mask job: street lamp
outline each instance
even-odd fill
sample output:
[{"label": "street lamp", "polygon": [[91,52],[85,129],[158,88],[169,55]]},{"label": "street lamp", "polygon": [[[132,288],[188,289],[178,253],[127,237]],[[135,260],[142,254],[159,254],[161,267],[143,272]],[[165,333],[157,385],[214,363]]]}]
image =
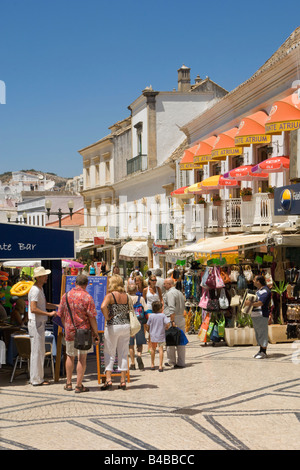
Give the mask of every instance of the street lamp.
[{"label": "street lamp", "polygon": [[[26,223],[27,225],[27,213],[24,211],[22,215],[22,217],[25,225]],[[7,212],[6,214],[8,222],[11,222],[11,218],[12,216],[11,212]],[[14,223],[22,223],[22,221],[17,219]]]},{"label": "street lamp", "polygon": [[45,202],[45,207],[47,211],[47,216],[49,220],[50,215],[56,215],[58,216],[59,224],[59,228],[61,228],[62,224],[61,225],[62,216],[65,215],[70,215],[71,220],[72,218],[74,206],[74,202],[73,200],[69,200],[68,203],[69,213],[63,213],[60,207],[57,212],[51,212],[52,202],[49,198]]}]

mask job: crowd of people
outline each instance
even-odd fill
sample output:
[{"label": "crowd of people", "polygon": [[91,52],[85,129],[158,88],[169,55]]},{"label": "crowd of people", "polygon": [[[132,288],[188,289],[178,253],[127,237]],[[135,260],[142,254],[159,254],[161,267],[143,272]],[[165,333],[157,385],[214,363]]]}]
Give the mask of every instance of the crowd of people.
[{"label": "crowd of people", "polygon": [[[185,357],[185,341],[175,345],[166,345],[166,332],[169,328],[176,327],[185,332],[185,298],[178,285],[178,279],[171,277],[163,279],[161,269],[148,271],[146,280],[138,268],[134,269],[126,281],[121,277],[119,268],[115,265],[109,278],[107,293],[101,305],[101,310],[105,318],[104,342],[105,382],[101,389],[103,391],[113,389],[112,377],[116,355],[118,359],[118,368],[121,378],[119,388],[126,391],[126,376],[128,369],[135,370],[137,366],[141,370],[145,369],[142,355],[144,351],[150,353],[151,363],[150,370],[163,372],[165,367],[184,368],[186,364]],[[48,319],[58,316],[64,328],[66,348],[66,383],[63,388],[67,391],[73,391],[72,379],[76,356],[77,361],[75,393],[87,392],[89,389],[83,385],[88,351],[76,349],[74,343],[76,329],[91,329],[94,345],[100,343],[96,319],[97,315],[94,299],[87,291],[88,275],[95,274],[83,271],[77,275],[75,287],[61,297],[60,305],[47,302],[43,288],[47,282],[51,271],[41,266],[34,269],[33,276],[35,283],[29,292],[27,303],[21,296],[9,306],[10,299],[7,293],[10,287],[8,278],[2,278],[2,296],[0,300],[0,319],[5,320],[9,309],[12,324],[28,327],[31,343],[30,372],[30,383],[34,386],[47,385],[51,383],[44,379],[45,326]],[[257,299],[253,305],[253,324],[260,349],[255,358],[265,358],[268,341],[267,327],[268,323],[270,293],[262,276],[256,276],[254,284],[257,289]],[[140,330],[133,338],[130,333],[130,313],[132,309],[140,322]],[[155,363],[157,350],[159,363],[157,369]],[[164,364],[164,351],[168,357]],[[71,322],[70,310],[73,318]]]}]

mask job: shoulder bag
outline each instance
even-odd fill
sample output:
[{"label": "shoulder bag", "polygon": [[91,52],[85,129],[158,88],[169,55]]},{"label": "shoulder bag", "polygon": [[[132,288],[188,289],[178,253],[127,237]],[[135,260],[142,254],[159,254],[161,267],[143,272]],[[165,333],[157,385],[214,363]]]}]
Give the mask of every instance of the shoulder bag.
[{"label": "shoulder bag", "polygon": [[92,344],[92,333],[91,329],[77,329],[74,322],[70,306],[68,301],[68,297],[66,292],[66,299],[67,305],[71,319],[75,329],[74,348],[78,349],[79,350],[88,350],[91,348]]},{"label": "shoulder bag", "polygon": [[129,308],[130,328],[130,336],[133,337],[139,332],[141,328],[141,324],[138,319],[137,317],[134,309],[132,300],[128,294],[127,295]]}]

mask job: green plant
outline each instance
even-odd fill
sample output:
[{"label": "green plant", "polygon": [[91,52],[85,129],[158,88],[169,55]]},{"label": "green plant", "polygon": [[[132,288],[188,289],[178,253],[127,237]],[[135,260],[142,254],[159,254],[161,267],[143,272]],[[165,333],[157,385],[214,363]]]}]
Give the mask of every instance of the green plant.
[{"label": "green plant", "polygon": [[252,191],[253,192],[251,187],[247,187],[242,189],[241,188],[240,194],[241,196],[245,196],[252,195]]},{"label": "green plant", "polygon": [[220,201],[221,201],[221,196],[220,198],[219,194],[215,194],[217,195],[213,195],[212,200],[213,202]]},{"label": "green plant", "polygon": [[273,194],[275,189],[277,188],[275,186],[271,186],[266,188],[266,192]]},{"label": "green plant", "polygon": [[279,315],[280,324],[283,325],[284,323],[282,307],[282,301],[283,295],[287,288],[288,284],[289,283],[285,283],[285,281],[279,281],[279,283],[277,285],[274,281],[273,283],[273,287],[271,291],[276,293],[279,295],[280,305],[280,317]]},{"label": "green plant", "polygon": [[249,327],[253,327],[252,318],[251,320],[251,316],[252,315],[239,313],[236,319],[236,326],[240,328],[243,328],[249,326]]},{"label": "green plant", "polygon": [[206,202],[205,198],[201,197],[198,199],[198,204],[205,204]]}]

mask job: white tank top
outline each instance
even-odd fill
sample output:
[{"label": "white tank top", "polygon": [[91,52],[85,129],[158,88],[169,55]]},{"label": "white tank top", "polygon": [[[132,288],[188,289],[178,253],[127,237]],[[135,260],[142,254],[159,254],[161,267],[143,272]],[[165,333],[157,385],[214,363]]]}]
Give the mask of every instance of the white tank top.
[{"label": "white tank top", "polygon": [[147,288],[146,303],[147,309],[151,309],[152,311],[152,303],[155,301],[159,301],[160,299],[158,292],[158,290],[155,286],[155,294],[152,294],[149,289],[149,287]]}]

